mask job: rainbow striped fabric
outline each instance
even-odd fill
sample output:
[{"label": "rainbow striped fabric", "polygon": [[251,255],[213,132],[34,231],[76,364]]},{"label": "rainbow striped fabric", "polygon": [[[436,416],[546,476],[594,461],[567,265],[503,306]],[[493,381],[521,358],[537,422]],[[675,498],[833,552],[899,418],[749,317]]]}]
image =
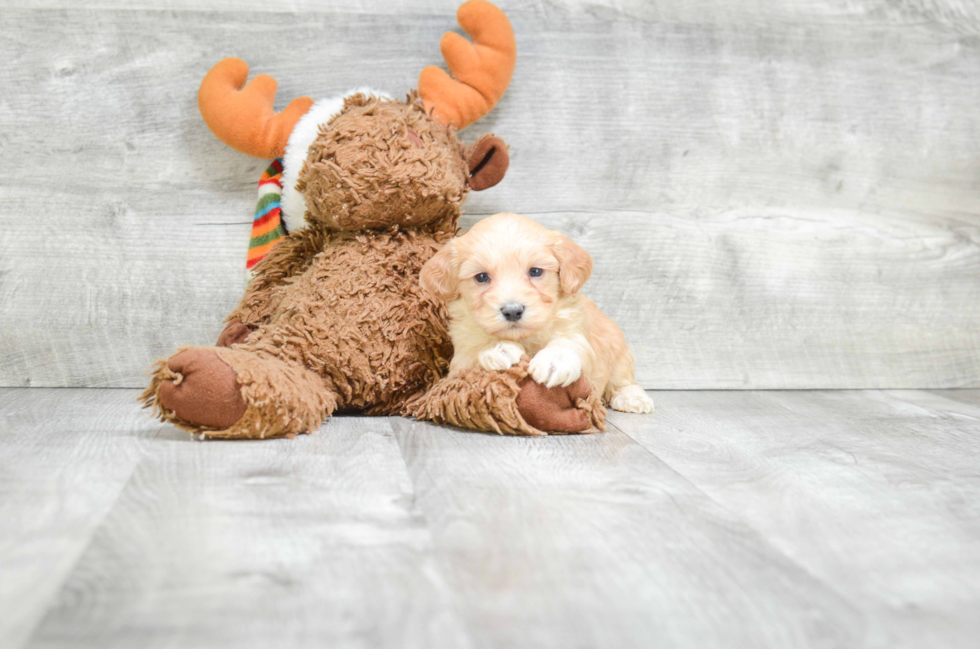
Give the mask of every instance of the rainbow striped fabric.
[{"label": "rainbow striped fabric", "polygon": [[254,267],[271,249],[278,241],[286,236],[287,232],[281,218],[281,202],[283,162],[282,158],[276,158],[263,174],[258,185],[258,202],[252,226],[251,236],[247,258],[246,267],[251,276]]}]

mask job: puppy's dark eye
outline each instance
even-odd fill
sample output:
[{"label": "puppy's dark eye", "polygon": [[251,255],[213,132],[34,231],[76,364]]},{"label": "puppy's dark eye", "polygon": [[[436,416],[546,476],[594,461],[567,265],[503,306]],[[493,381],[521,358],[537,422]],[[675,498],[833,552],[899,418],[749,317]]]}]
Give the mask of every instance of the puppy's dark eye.
[{"label": "puppy's dark eye", "polygon": [[475,275],[474,279],[479,283],[486,283],[490,281],[490,277],[487,273],[483,272]]},{"label": "puppy's dark eye", "polygon": [[539,277],[543,275],[543,269],[535,267],[532,267],[529,271],[529,276],[532,277]]}]

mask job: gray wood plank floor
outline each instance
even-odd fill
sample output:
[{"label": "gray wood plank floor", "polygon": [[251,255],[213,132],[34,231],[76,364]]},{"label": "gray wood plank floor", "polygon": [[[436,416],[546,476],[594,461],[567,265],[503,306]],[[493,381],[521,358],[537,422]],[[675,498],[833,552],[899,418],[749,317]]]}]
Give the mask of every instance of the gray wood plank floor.
[{"label": "gray wood plank floor", "polygon": [[657,392],[654,416],[613,415],[604,435],[527,439],[471,434],[397,418],[335,418],[312,437],[264,442],[200,442],[137,411],[133,389],[9,389],[0,389],[0,639],[1,647],[517,647],[974,647],[980,622],[980,391],[740,392]]}]

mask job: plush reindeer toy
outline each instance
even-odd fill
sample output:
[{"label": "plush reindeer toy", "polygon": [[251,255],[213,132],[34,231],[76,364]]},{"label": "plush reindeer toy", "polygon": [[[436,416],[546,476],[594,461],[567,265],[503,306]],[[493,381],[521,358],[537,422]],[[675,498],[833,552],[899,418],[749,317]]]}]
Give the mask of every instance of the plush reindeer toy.
[{"label": "plush reindeer toy", "polygon": [[518,434],[583,431],[601,427],[602,408],[578,386],[549,390],[528,380],[524,364],[502,372],[471,371],[465,376],[445,376],[452,353],[445,308],[418,285],[421,267],[454,233],[467,191],[487,189],[502,180],[510,160],[503,140],[486,134],[471,145],[461,145],[454,132],[489,113],[510,82],[517,53],[509,20],[496,6],[482,0],[471,0],[460,7],[457,20],[474,42],[450,32],[440,43],[452,77],[434,66],[423,69],[417,87],[403,102],[366,89],[330,100],[294,99],[282,112],[274,113],[275,80],[261,74],[245,86],[249,67],[238,59],[222,60],[203,78],[198,101],[206,123],[221,140],[247,155],[277,159],[259,185],[282,190],[262,198],[249,256],[255,275],[215,347],[186,347],[158,365],[141,400],[163,420],[206,437],[265,438],[314,432],[334,411],[349,410],[373,414],[405,414],[475,429]]}]

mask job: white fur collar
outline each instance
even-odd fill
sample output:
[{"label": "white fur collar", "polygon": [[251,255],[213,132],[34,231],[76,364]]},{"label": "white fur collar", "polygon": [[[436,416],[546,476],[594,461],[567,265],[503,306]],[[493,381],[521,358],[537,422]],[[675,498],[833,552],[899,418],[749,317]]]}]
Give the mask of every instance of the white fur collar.
[{"label": "white fur collar", "polygon": [[306,209],[305,197],[296,188],[296,183],[309,149],[316,138],[320,129],[340,113],[343,108],[345,98],[357,93],[391,100],[390,96],[386,93],[366,87],[359,87],[342,95],[317,101],[295,126],[288,140],[283,158],[281,209],[281,215],[286,228],[290,233],[306,225],[305,217]]}]

